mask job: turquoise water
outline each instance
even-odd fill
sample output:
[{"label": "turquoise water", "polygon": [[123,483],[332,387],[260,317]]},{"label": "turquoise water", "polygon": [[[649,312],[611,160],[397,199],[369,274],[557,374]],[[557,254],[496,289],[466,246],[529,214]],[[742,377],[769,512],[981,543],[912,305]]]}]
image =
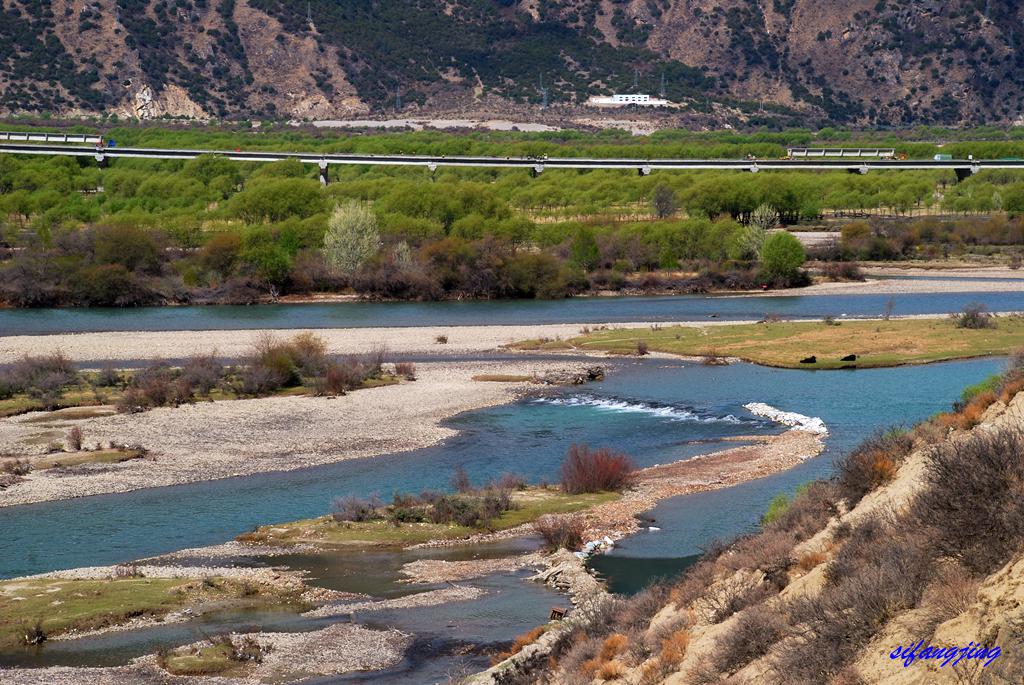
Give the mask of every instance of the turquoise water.
[{"label": "turquoise water", "polygon": [[[423,683],[446,682],[446,674],[462,669],[479,672],[490,665],[489,655],[505,647],[512,636],[529,630],[547,621],[551,607],[565,605],[565,598],[544,586],[526,581],[523,573],[493,575],[473,580],[470,584],[487,593],[477,599],[411,609],[357,612],[351,620],[372,629],[396,628],[414,636],[414,642],[399,663],[386,671],[358,673],[307,681],[322,683],[366,683],[419,685]],[[65,641],[48,642],[38,648],[25,648],[0,653],[0,667],[93,666],[111,666],[123,664],[138,656],[152,653],[161,646],[171,647],[203,640],[208,636],[230,632],[304,632],[323,628],[332,623],[349,622],[348,615],[328,618],[307,618],[290,611],[236,611],[213,612],[186,623],[174,623]],[[439,589],[437,585],[417,586],[417,592]]]},{"label": "turquoise water", "polygon": [[792,317],[815,317],[830,316],[870,317],[884,314],[888,300],[895,299],[895,315],[944,314],[961,310],[965,305],[981,301],[992,311],[1015,311],[1024,309],[1024,294],[1017,292],[998,293],[945,293],[889,295],[805,295],[755,296],[586,297],[557,300],[521,300],[449,302],[368,302],[234,306],[229,305],[166,307],[60,309],[0,309],[0,336],[68,332],[138,330],[213,330],[269,328],[288,329],[393,326],[433,326],[705,320],[713,316],[725,320],[755,320],[770,314]]},{"label": "turquoise water", "polygon": [[[810,415],[821,416],[830,428],[827,453],[787,471],[723,490],[696,494],[663,501],[650,513],[660,531],[642,532],[623,540],[611,556],[637,561],[638,565],[621,567],[629,570],[623,580],[632,589],[644,574],[645,559],[676,559],[700,553],[712,540],[722,540],[757,530],[760,517],[773,497],[781,492],[792,493],[798,485],[828,475],[834,460],[874,430],[898,423],[910,424],[948,407],[965,386],[1000,370],[1004,361],[987,359],[914,367],[862,370],[832,374],[827,372],[805,372],[810,381],[793,386],[786,383],[784,387],[794,391],[792,409]],[[755,374],[771,373],[766,369],[757,368]]]},{"label": "turquoise water", "polygon": [[632,537],[615,553],[637,557],[683,557],[694,553],[710,539],[732,535],[752,527],[774,494],[828,473],[835,456],[877,428],[899,420],[911,422],[947,407],[963,388],[998,370],[1003,362],[989,359],[900,368],[833,372],[769,369],[746,364],[712,367],[674,361],[646,359],[618,362],[604,383],[559,390],[550,397],[468,413],[449,422],[462,432],[442,445],[416,451],[301,470],[0,509],[0,578],[64,568],[115,563],[169,551],[224,541],[257,525],[323,514],[337,496],[446,488],[454,467],[462,465],[477,484],[506,472],[519,472],[531,480],[555,479],[567,446],[577,441],[626,451],[641,465],[662,463],[719,448],[712,442],[727,436],[776,432],[782,429],[748,413],[741,406],[753,400],[824,419],[831,429],[828,452],[785,473],[726,490],[665,502],[654,511],[662,531]]}]

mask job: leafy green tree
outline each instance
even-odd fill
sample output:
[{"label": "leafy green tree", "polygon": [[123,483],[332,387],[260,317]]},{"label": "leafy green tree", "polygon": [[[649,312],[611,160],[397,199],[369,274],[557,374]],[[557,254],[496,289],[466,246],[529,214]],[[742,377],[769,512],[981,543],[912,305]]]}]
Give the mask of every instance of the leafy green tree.
[{"label": "leafy green tree", "polygon": [[228,183],[237,184],[241,182],[241,174],[238,163],[232,161],[221,155],[204,154],[186,162],[182,170],[184,174],[198,180],[204,184],[209,185],[215,178],[224,177]]},{"label": "leafy green tree", "polygon": [[593,230],[588,228],[580,228],[574,236],[570,245],[570,261],[578,267],[588,271],[596,268],[600,261],[600,251],[596,241],[596,238]]},{"label": "leafy green tree", "polygon": [[764,276],[772,280],[791,282],[799,276],[800,267],[804,264],[806,257],[803,246],[797,238],[787,231],[782,231],[769,235],[765,240],[762,251],[761,262]]},{"label": "leafy green tree", "polygon": [[328,228],[324,238],[323,250],[326,259],[330,265],[340,273],[351,274],[358,270],[360,266],[377,253],[381,245],[380,233],[375,215],[366,205],[353,201],[336,207],[328,222]]},{"label": "leafy green tree", "polygon": [[270,243],[262,243],[245,250],[242,254],[242,258],[253,278],[266,287],[275,295],[282,286],[287,282],[292,264],[289,254],[283,247]]},{"label": "leafy green tree", "polygon": [[315,180],[299,178],[270,178],[249,182],[244,190],[234,195],[228,202],[230,212],[248,223],[260,223],[266,221],[282,221],[291,217],[306,218],[324,210],[324,199],[320,185]]}]

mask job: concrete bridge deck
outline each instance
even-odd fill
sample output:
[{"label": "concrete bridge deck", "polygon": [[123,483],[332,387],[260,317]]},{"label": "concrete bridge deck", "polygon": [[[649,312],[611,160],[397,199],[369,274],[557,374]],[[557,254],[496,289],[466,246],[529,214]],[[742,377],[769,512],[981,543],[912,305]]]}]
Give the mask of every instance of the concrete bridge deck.
[{"label": "concrete bridge deck", "polygon": [[520,157],[474,156],[434,156],[424,155],[296,152],[110,147],[64,144],[5,142],[0,137],[0,153],[31,155],[74,156],[95,157],[99,162],[119,158],[174,159],[188,160],[204,154],[220,155],[235,161],[268,162],[296,159],[304,163],[319,165],[323,172],[331,165],[370,165],[423,166],[432,171],[439,167],[486,167],[523,168],[538,174],[547,169],[613,169],[634,170],[645,175],[655,170],[734,170],[752,172],[772,170],[844,170],[856,173],[866,173],[873,170],[921,170],[952,169],[962,178],[984,169],[1024,169],[1024,159],[969,160],[830,158],[774,159],[680,159]]}]

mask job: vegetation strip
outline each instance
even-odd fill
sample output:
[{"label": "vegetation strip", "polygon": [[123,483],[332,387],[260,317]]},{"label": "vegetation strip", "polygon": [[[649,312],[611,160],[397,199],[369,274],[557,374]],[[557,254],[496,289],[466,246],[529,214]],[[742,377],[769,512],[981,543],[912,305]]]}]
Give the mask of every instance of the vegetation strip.
[{"label": "vegetation strip", "polygon": [[566,340],[533,340],[516,343],[513,348],[532,351],[569,350],[618,354],[634,354],[652,351],[717,360],[723,357],[732,357],[772,367],[815,369],[836,369],[881,367],[1007,354],[1024,344],[1024,316],[1001,316],[990,319],[991,327],[963,327],[958,319],[838,320],[830,319],[820,322],[766,322],[754,324],[728,324],[700,327],[682,326],[594,330]]}]

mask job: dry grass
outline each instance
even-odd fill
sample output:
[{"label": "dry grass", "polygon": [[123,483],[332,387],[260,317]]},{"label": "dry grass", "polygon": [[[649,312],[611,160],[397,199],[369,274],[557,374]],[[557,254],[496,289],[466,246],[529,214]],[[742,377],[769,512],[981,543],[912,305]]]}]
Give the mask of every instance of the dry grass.
[{"label": "dry grass", "polygon": [[[566,347],[623,354],[635,354],[641,341],[647,350],[690,356],[706,355],[710,349],[717,355],[735,357],[770,366],[793,368],[834,369],[848,365],[840,359],[849,354],[858,354],[856,365],[860,368],[885,366],[1004,354],[1024,345],[1024,317],[1000,317],[997,329],[959,329],[951,319],[905,319],[885,321],[843,321],[839,326],[813,322],[782,322],[694,327],[682,326],[657,329],[643,328],[596,331],[562,342],[528,341],[514,345],[523,349],[562,349]],[[818,358],[814,364],[801,364],[799,360],[813,355]]]},{"label": "dry grass", "polygon": [[517,383],[524,382],[531,382],[534,380],[533,376],[527,375],[503,374],[479,374],[471,377],[472,381],[487,382]]},{"label": "dry grass", "polygon": [[828,555],[823,552],[810,552],[801,556],[797,563],[797,567],[803,571],[808,572],[828,559]]},{"label": "dry grass", "polygon": [[519,653],[522,649],[531,644],[541,637],[546,630],[545,626],[539,626],[531,630],[515,637],[509,649],[495,654],[492,658],[492,664],[497,664]]},{"label": "dry grass", "polygon": [[616,660],[603,662],[597,670],[597,677],[603,680],[608,681],[615,680],[625,675],[627,669],[625,665]]},{"label": "dry grass", "polygon": [[680,663],[685,656],[689,643],[689,632],[685,629],[679,629],[674,631],[666,637],[662,639],[660,646],[659,658],[663,664],[670,665],[676,665]]}]

